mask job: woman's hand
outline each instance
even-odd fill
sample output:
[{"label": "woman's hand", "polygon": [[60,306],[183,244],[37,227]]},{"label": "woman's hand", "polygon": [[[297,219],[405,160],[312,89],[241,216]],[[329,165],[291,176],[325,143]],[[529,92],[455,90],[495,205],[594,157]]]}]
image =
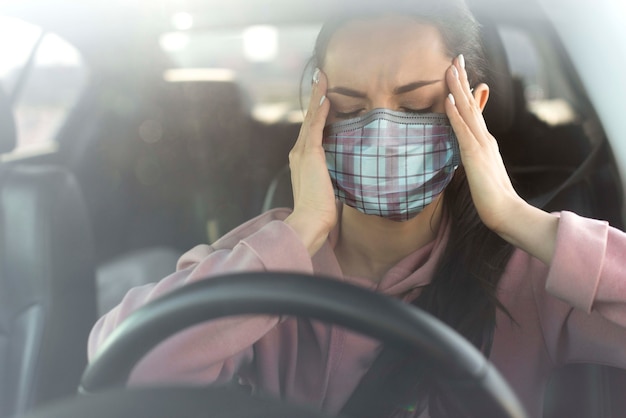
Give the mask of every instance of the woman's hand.
[{"label": "woman's hand", "polygon": [[293,228],[303,241],[311,255],[315,254],[327,238],[328,234],[334,227],[337,222],[337,210],[334,193],[326,163],[324,150],[322,146],[323,131],[329,110],[329,103],[325,96],[327,85],[327,79],[321,71],[316,70],[314,77],[310,103],[297,140],[289,155],[290,166],[294,200],[294,212],[284,221]]},{"label": "woman's hand", "polygon": [[497,141],[489,132],[482,114],[482,110],[488,97],[488,87],[483,84],[475,87],[474,93],[471,91],[465,70],[464,59],[462,55],[455,59],[446,74],[446,80],[451,94],[446,103],[446,111],[458,139],[462,162],[464,166],[474,204],[481,219],[486,226],[508,241],[547,263],[551,260],[554,248],[558,218],[534,207],[523,200],[514,189],[499,152]]},{"label": "woman's hand", "polygon": [[470,88],[463,62],[460,55],[446,73],[446,79],[451,93],[446,104],[446,111],[456,134],[458,139],[462,161],[466,172],[474,203],[480,217],[485,225],[496,232],[507,222],[511,219],[511,214],[516,206],[525,203],[518,195],[512,185],[499,151],[497,141],[489,132],[482,114],[481,104],[475,99],[474,94],[479,98],[483,95],[485,102],[488,95],[488,87],[483,84],[476,87],[473,95]]}]

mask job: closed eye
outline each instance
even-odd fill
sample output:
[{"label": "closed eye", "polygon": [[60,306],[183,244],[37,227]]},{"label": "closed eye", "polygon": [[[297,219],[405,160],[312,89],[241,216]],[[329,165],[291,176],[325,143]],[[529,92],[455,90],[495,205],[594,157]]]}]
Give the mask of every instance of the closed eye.
[{"label": "closed eye", "polygon": [[420,109],[416,109],[404,107],[401,108],[402,111],[408,113],[422,114],[427,113],[431,113],[432,111],[432,106],[429,107]]},{"label": "closed eye", "polygon": [[364,109],[356,109],[358,110],[348,112],[344,112],[334,111],[334,115],[336,118],[343,119],[347,119],[355,117],[359,115]]},{"label": "closed eye", "polygon": [[[353,118],[357,116],[366,109],[357,109],[357,110],[346,112],[334,111],[334,116],[339,119],[348,119]],[[401,107],[400,110],[407,113],[416,114],[423,114],[432,112],[432,106],[425,108],[417,109],[406,107]]]}]

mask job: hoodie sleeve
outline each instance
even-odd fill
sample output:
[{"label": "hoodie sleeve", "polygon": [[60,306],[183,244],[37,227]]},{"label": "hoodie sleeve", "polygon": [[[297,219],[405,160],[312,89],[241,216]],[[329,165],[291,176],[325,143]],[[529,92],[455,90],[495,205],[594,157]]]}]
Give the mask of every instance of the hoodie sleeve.
[{"label": "hoodie sleeve", "polygon": [[[97,321],[91,332],[88,343],[88,358],[92,361],[107,338],[130,314],[140,307],[181,286],[224,273],[248,271],[288,271],[312,274],[313,270],[311,259],[305,247],[291,228],[281,220],[266,221],[264,215],[236,229],[212,246],[202,245],[195,247],[179,259],[176,272],[156,283],[131,289],[118,306]],[[252,345],[276,326],[280,318],[260,315],[226,318],[197,325],[176,334],[157,346],[138,363],[131,374],[129,382],[133,384],[162,382],[175,383],[207,383],[230,380],[243,367],[253,361]]]},{"label": "hoodie sleeve", "polygon": [[535,292],[547,345],[555,364],[575,362],[591,362],[626,368],[626,257],[626,234],[620,230],[610,227],[607,222],[584,218],[569,212],[561,212],[555,254],[548,271],[545,288],[536,288]]}]

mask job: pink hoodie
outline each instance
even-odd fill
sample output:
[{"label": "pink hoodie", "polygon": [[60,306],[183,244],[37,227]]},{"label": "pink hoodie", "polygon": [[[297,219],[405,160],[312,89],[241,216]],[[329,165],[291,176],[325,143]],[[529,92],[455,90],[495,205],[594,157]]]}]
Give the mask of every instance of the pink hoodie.
[{"label": "pink hoodie", "polygon": [[[491,360],[510,383],[526,407],[530,416],[541,416],[544,387],[554,367],[573,362],[591,362],[626,368],[626,264],[626,234],[600,221],[583,218],[569,212],[561,212],[554,260],[549,267],[519,249],[514,253],[500,283],[498,297],[519,324],[514,323],[498,310]],[[162,383],[207,383],[237,378],[263,392],[294,401],[308,403],[334,414],[340,410],[374,360],[380,343],[340,328],[305,319],[286,317],[250,316],[224,319],[195,326],[172,337],[150,352],[132,371],[130,383],[135,385]],[[290,226],[282,222],[291,211],[277,208],[240,226],[210,246],[199,245],[180,257],[176,272],[157,283],[131,289],[120,304],[96,323],[89,338],[89,358],[93,359],[99,348],[114,329],[137,308],[182,285],[222,273],[240,271],[290,271],[330,276],[407,301],[413,300],[420,292],[416,287],[429,282],[447,238],[447,229],[443,223],[436,240],[402,260],[388,272],[378,285],[366,279],[343,276],[333,250],[337,237],[337,228],[313,259]]]}]

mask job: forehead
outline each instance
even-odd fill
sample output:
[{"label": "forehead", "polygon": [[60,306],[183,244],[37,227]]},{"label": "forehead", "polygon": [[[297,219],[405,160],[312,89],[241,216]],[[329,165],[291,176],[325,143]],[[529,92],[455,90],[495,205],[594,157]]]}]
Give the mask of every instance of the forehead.
[{"label": "forehead", "polygon": [[352,20],[340,27],[331,38],[326,52],[324,69],[331,80],[345,75],[351,77],[356,73],[392,77],[400,77],[404,73],[410,72],[412,76],[429,78],[435,76],[441,77],[442,66],[449,65],[451,57],[448,56],[441,34],[435,26],[410,17],[391,15],[382,17]]}]

